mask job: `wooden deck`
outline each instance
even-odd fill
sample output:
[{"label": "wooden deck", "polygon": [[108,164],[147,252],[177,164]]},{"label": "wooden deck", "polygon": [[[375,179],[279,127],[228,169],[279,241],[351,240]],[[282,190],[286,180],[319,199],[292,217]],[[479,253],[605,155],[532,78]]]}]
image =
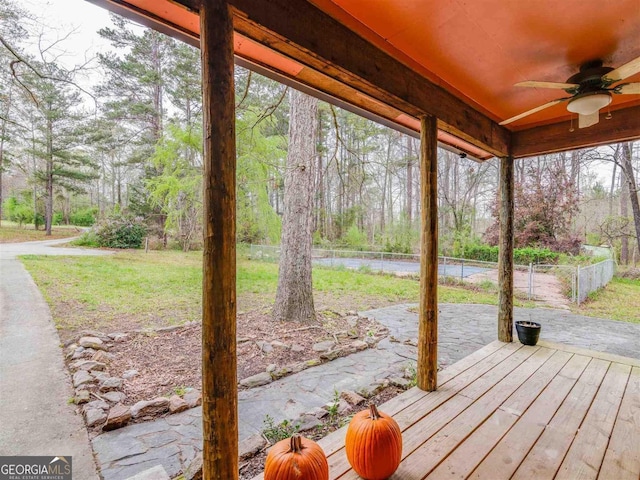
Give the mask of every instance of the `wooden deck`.
[{"label": "wooden deck", "polygon": [[[527,347],[517,343],[506,344],[496,341],[440,372],[438,391],[429,393],[414,388],[382,405],[381,410],[394,416],[403,431],[403,461],[391,479],[439,479],[443,478],[502,479],[585,479],[638,480],[640,476],[640,360],[633,359],[544,342],[535,347]],[[343,448],[344,428],[319,441],[329,459],[331,479],[347,480],[361,478],[350,469]]]}]

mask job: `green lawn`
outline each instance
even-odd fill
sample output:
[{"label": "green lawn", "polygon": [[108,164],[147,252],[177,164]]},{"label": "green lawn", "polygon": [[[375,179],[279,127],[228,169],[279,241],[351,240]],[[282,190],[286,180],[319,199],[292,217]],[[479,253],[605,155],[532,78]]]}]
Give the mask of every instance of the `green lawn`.
[{"label": "green lawn", "polygon": [[49,240],[54,239],[71,237],[80,235],[79,228],[72,226],[52,226],[52,235],[47,237],[42,226],[39,230],[35,230],[33,224],[20,226],[17,223],[3,220],[0,226],[0,243],[11,243],[31,241]]},{"label": "green lawn", "polygon": [[615,278],[604,288],[591,294],[588,300],[579,307],[574,308],[575,312],[584,315],[625,321],[635,323],[640,323],[640,280],[636,280],[620,278]]},{"label": "green lawn", "polygon": [[[201,311],[201,252],[184,253],[175,251],[123,251],[111,256],[101,257],[61,257],[23,256],[22,260],[49,302],[55,320],[64,337],[80,329],[94,328],[112,331],[176,324],[199,319]],[[414,279],[323,268],[313,268],[314,292],[317,309],[338,311],[359,310],[378,307],[401,302],[418,302],[419,283]],[[278,268],[276,264],[239,259],[237,280],[238,306],[239,311],[270,308],[275,296]],[[439,301],[446,303],[472,303],[497,304],[496,291],[485,291],[480,287],[441,286],[439,288]]]}]

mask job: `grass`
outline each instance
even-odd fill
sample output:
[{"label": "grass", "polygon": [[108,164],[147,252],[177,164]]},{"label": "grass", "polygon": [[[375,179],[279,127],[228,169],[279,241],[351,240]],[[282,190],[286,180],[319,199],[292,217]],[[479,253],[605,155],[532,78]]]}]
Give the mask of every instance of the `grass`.
[{"label": "grass", "polygon": [[[113,331],[178,324],[201,319],[201,252],[184,253],[177,251],[124,251],[107,257],[66,257],[22,256],[22,260],[52,308],[52,314],[63,337],[79,330],[95,328]],[[419,283],[414,279],[383,275],[365,274],[349,270],[314,268],[313,275],[316,309],[341,311],[369,309],[402,302],[417,302],[419,297]],[[252,261],[239,258],[237,274],[238,309],[244,311],[270,307],[273,302],[277,285],[278,265],[271,263]],[[439,285],[439,302],[498,304],[495,290],[477,286]]]},{"label": "grass", "polygon": [[583,315],[625,321],[635,323],[640,323],[640,280],[628,279],[615,277],[606,287],[590,294],[589,299],[579,307],[574,307],[574,312]]},{"label": "grass", "polygon": [[74,226],[52,226],[52,236],[45,236],[44,229],[35,230],[33,224],[20,226],[14,222],[3,220],[0,226],[0,243],[11,243],[48,240],[71,237],[79,235],[79,230]]}]

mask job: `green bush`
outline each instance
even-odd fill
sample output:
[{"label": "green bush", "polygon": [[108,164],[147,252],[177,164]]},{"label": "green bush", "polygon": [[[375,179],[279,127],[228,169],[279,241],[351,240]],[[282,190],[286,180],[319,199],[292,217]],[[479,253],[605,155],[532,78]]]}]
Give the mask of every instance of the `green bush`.
[{"label": "green bush", "polygon": [[20,225],[33,223],[34,219],[33,207],[17,197],[14,196],[7,198],[3,204],[3,212],[8,220],[16,222]]},{"label": "green bush", "polygon": [[90,208],[80,209],[71,214],[70,219],[70,224],[78,226],[91,226],[95,223],[97,215],[97,207]]},{"label": "green bush", "polygon": [[116,213],[106,219],[98,224],[95,233],[98,238],[99,246],[113,248],[141,248],[143,240],[146,235],[146,226],[139,221],[127,215]]},{"label": "green bush", "polygon": [[84,233],[78,238],[70,243],[75,246],[90,247],[100,247],[100,239],[95,232],[91,230]]},{"label": "green bush", "polygon": [[52,224],[55,225],[61,225],[63,221],[63,214],[60,212],[55,212],[53,215],[52,220]]},{"label": "green bush", "polygon": [[348,230],[343,239],[346,246],[351,249],[358,250],[365,250],[367,246],[367,239],[366,234],[360,231],[356,225],[352,225]]},{"label": "green bush", "polygon": [[[526,247],[524,248],[514,249],[514,263],[522,265],[526,265],[530,263],[539,264],[557,264],[560,254],[545,248],[540,248]],[[472,244],[466,246],[463,253],[463,258],[482,261],[497,262],[499,255],[499,247],[482,244]]]}]

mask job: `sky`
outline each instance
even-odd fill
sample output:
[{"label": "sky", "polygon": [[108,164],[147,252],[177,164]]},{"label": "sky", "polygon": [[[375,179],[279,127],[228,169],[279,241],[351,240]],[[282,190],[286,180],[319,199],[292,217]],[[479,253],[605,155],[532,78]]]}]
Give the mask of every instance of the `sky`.
[{"label": "sky", "polygon": [[[97,35],[98,30],[111,24],[108,11],[85,0],[22,0],[19,4],[24,8],[34,14],[48,28],[58,29],[61,37],[66,32],[75,28],[75,32],[59,46],[69,53],[64,58],[64,62],[81,62],[85,55],[93,56],[101,48],[105,48],[109,45]],[[45,40],[55,40],[55,33],[51,33]]]}]

